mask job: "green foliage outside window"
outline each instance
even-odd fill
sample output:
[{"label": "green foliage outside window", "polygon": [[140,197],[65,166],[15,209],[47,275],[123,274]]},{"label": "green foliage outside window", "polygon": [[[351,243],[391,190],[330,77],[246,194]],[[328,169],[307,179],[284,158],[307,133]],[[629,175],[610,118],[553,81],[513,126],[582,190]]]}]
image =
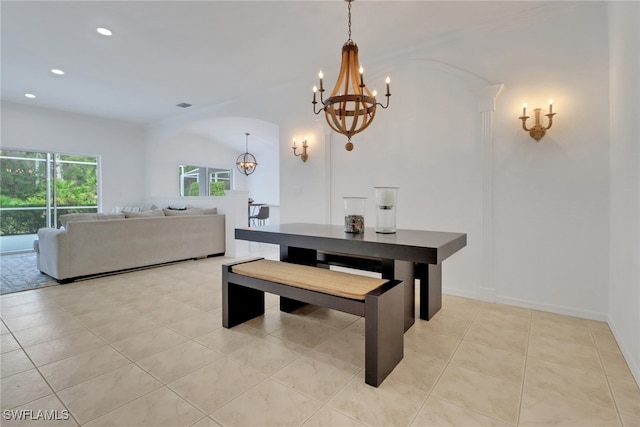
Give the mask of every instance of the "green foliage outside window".
[{"label": "green foliage outside window", "polygon": [[[46,161],[47,157],[46,153],[22,151],[0,150],[0,207],[12,209],[0,212],[0,235],[35,234],[39,228],[46,226],[47,186],[47,167],[51,164]],[[51,168],[50,175],[55,183],[55,202],[58,209],[58,215],[75,212],[95,212],[98,203],[97,162],[96,157],[58,154],[56,158],[55,167]],[[25,210],[19,208],[43,208],[35,210]],[[52,191],[50,197],[53,205],[54,192]]]},{"label": "green foliage outside window", "polygon": [[225,194],[225,189],[226,183],[222,181],[218,181],[216,182],[210,182],[209,194],[212,196],[224,196]]},{"label": "green foliage outside window", "polygon": [[199,196],[199,183],[197,182],[192,182],[189,186],[187,192],[187,196]]}]

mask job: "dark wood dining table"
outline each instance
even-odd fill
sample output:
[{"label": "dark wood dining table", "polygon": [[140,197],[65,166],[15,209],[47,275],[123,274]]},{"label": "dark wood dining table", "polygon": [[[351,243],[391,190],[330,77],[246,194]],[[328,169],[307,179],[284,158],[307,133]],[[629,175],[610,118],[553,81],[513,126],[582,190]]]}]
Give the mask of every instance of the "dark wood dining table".
[{"label": "dark wood dining table", "polygon": [[[365,228],[365,232],[360,234],[345,233],[343,226],[305,223],[290,223],[246,228],[235,228],[235,239],[280,245],[280,261],[319,266],[335,265],[365,270],[380,272],[383,278],[400,280],[404,281],[405,299],[405,332],[415,323],[415,278],[420,281],[420,319],[430,320],[442,306],[442,262],[465,246],[467,237],[464,233],[399,229],[393,234],[376,233],[374,228]],[[305,304],[281,297],[280,306],[282,311],[290,312]]]}]

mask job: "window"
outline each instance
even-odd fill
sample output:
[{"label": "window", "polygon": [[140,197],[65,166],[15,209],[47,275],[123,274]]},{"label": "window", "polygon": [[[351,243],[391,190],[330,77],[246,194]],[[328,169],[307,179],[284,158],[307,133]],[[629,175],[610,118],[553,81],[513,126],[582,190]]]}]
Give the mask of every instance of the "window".
[{"label": "window", "polygon": [[181,165],[179,168],[180,190],[180,196],[225,196],[225,190],[233,190],[233,171],[228,169],[211,168],[188,165]]},{"label": "window", "polygon": [[2,252],[24,249],[30,249],[31,246],[21,248],[11,245],[7,237],[16,236],[34,235],[40,227],[57,227],[59,216],[68,213],[97,212],[99,207],[99,156],[41,152],[9,149],[0,151],[0,235],[2,239]]}]

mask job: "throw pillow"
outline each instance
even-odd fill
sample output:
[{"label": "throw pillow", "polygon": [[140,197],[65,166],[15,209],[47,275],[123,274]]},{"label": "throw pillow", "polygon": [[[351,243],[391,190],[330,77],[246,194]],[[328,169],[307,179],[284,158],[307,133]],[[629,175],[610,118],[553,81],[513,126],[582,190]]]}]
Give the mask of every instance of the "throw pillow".
[{"label": "throw pillow", "polygon": [[143,211],[143,208],[138,206],[116,206],[112,211],[112,213],[133,212],[139,212]]},{"label": "throw pillow", "polygon": [[124,208],[123,206],[122,212],[140,212],[144,209],[142,207],[136,206],[125,206]]},{"label": "throw pillow", "polygon": [[59,220],[62,226],[66,228],[68,222],[73,221],[83,221],[104,220],[121,219],[125,218],[125,215],[121,213],[119,214],[92,213],[91,213],[74,213],[70,214],[65,214],[60,216]]},{"label": "throw pillow", "polygon": [[189,209],[181,210],[163,209],[165,216],[170,216],[191,215],[203,215],[203,210],[199,208],[191,208]]},{"label": "throw pillow", "polygon": [[206,214],[217,214],[217,208],[205,208],[204,210],[203,208],[203,213]]},{"label": "throw pillow", "polygon": [[67,222],[72,221],[82,221],[97,220],[97,213],[73,213],[69,214],[60,215],[59,220],[62,226],[66,228],[67,226]]},{"label": "throw pillow", "polygon": [[125,212],[124,214],[125,218],[136,218],[157,217],[164,217],[165,215],[163,211],[158,209],[159,210],[153,210],[141,212]]},{"label": "throw pillow", "polygon": [[125,214],[123,213],[110,214],[104,213],[98,213],[94,215],[96,215],[96,219],[99,220],[106,220],[121,219],[125,218]]}]

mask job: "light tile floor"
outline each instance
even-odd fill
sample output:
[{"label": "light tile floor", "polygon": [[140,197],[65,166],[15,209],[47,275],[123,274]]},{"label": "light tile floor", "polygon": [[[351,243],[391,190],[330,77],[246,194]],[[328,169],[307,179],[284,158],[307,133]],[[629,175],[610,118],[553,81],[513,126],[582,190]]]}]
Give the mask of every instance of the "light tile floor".
[{"label": "light tile floor", "polygon": [[[210,258],[1,296],[1,392],[2,426],[219,426],[580,426],[640,426],[640,392],[607,325],[603,323],[445,295],[442,310],[429,322],[419,320],[405,335],[405,358],[378,389],[363,384],[364,322],[358,317],[310,306],[290,315],[278,311],[276,296],[267,296],[267,314],[230,330],[221,327],[221,265],[230,258]],[[51,422],[8,419],[16,416],[65,418]],[[270,258],[278,257],[272,247],[260,246],[258,251]]]}]

